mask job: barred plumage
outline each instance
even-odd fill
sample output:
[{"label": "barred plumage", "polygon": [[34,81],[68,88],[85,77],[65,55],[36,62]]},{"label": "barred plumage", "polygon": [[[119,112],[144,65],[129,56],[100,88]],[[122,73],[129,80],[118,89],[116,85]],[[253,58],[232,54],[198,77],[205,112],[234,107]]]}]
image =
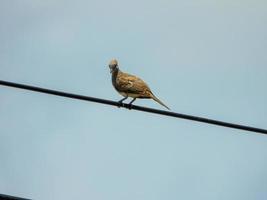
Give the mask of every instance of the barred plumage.
[{"label": "barred plumage", "polygon": [[109,65],[110,71],[112,75],[112,83],[115,89],[124,97],[124,98],[118,102],[122,103],[126,98],[131,97],[134,99],[130,102],[130,105],[138,98],[152,99],[154,100],[166,108],[170,110],[167,106],[158,99],[152,92],[147,84],[141,79],[140,78],[130,74],[120,71],[118,65],[118,61],[114,59],[110,61]]}]

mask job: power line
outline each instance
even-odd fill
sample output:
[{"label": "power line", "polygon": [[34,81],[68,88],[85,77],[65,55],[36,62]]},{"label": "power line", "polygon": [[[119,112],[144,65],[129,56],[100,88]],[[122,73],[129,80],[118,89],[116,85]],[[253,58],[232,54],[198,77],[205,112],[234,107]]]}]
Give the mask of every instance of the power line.
[{"label": "power line", "polygon": [[3,200],[31,200],[29,199],[18,197],[10,196],[8,195],[0,194],[0,199]]},{"label": "power line", "polygon": [[128,105],[130,104],[120,104],[117,102],[98,98],[80,95],[59,91],[33,86],[11,82],[0,80],[0,85],[23,89],[53,95],[69,98],[87,101],[99,103],[119,107],[119,106],[130,109],[146,112],[162,115],[178,118],[201,122],[215,125],[220,126],[237,129],[264,134],[267,134],[267,130],[248,126],[231,123],[216,120],[200,117],[189,115],[183,114],[167,111],[160,110],[144,107],[134,105],[130,106]]}]

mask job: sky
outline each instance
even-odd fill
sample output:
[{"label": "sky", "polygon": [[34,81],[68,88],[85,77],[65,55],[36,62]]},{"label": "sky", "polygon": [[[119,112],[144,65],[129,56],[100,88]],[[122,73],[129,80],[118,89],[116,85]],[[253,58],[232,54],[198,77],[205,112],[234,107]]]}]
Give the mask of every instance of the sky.
[{"label": "sky", "polygon": [[[65,1],[61,0],[14,0],[0,2],[0,79],[73,93],[117,101],[122,98],[112,87],[108,64],[112,58],[118,59],[120,69],[125,72],[137,75],[147,82],[155,95],[176,112],[267,129],[267,55],[267,8],[266,1],[260,0],[220,0],[216,1],[206,0],[138,0],[134,1],[116,0],[112,1],[92,0]],[[179,199],[196,200],[258,200],[267,199],[267,139],[265,135],[152,114],[104,105],[59,97],[0,86],[0,193],[39,200],[82,199],[107,200],[174,200]],[[152,100],[137,100],[134,104],[159,109],[165,109]]]}]

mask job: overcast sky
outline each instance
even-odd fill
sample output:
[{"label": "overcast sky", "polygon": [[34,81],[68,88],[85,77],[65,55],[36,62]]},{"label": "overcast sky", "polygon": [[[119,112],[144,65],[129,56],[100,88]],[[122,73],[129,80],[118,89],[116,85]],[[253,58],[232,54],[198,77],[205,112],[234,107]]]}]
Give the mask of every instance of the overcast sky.
[{"label": "overcast sky", "polygon": [[[0,5],[0,79],[10,81],[112,100],[118,100],[122,98],[112,87],[108,64],[110,59],[117,58],[122,71],[137,75],[146,81],[154,93],[158,97],[175,112],[205,117],[267,129],[267,2],[262,0],[216,0],[159,0],[133,1],[117,0],[113,1],[91,0],[64,1],[60,0],[1,0]],[[63,200],[82,199],[105,200],[175,200],[179,199],[194,200],[267,200],[267,136],[253,133],[162,116],[87,102],[69,99],[0,86],[0,193],[40,200]],[[161,109],[165,109],[152,100],[137,100],[134,104]]]}]

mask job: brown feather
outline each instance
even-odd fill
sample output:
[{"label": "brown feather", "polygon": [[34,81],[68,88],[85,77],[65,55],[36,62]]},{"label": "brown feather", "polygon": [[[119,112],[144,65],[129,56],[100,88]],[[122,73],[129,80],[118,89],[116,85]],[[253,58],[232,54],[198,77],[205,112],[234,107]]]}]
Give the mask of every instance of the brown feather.
[{"label": "brown feather", "polygon": [[138,98],[151,98],[151,91],[147,84],[141,79],[133,75],[132,75],[119,71],[116,81],[118,91],[120,92],[131,93],[136,94]]},{"label": "brown feather", "polygon": [[[166,105],[157,98],[151,91],[148,85],[141,79],[140,78],[133,75],[127,73],[121,72],[117,66],[117,61],[115,60],[116,61],[111,61],[110,68],[112,69],[111,74],[112,72],[112,83],[114,87],[121,95],[125,97],[140,98],[151,98],[160,104],[168,109],[169,109]],[[115,67],[112,66],[116,65],[115,66]]]}]

